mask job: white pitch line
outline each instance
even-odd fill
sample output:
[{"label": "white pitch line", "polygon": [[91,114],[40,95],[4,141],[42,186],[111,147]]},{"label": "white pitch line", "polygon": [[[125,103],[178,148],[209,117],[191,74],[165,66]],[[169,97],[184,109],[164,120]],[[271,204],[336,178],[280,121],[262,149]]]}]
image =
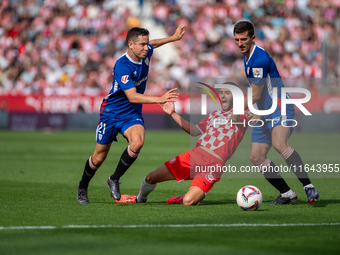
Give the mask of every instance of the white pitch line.
[{"label": "white pitch line", "polygon": [[249,224],[245,223],[231,224],[178,224],[150,225],[76,225],[54,226],[10,226],[8,227],[0,226],[0,230],[44,230],[49,229],[47,230],[54,229],[80,229],[113,228],[117,228],[121,229],[126,228],[184,228],[207,227],[299,227],[322,226],[340,226],[340,222],[336,222],[332,223],[292,223],[272,224],[268,223]]}]

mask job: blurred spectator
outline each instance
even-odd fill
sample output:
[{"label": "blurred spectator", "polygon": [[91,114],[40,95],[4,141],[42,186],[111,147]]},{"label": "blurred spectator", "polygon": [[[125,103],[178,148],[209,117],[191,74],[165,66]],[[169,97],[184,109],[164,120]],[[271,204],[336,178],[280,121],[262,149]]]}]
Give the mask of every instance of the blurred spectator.
[{"label": "blurred spectator", "polygon": [[[265,47],[274,59],[283,78],[320,78],[324,77],[322,65],[327,57],[327,76],[331,81],[330,92],[339,92],[339,76],[338,57],[339,45],[338,38],[340,22],[339,18],[340,0],[321,1],[317,0],[203,0],[163,0],[150,2],[153,8],[153,19],[171,34],[179,23],[185,23],[189,26],[183,40],[177,43],[179,59],[169,66],[164,66],[155,56],[151,64],[155,67],[149,76],[147,93],[162,93],[166,89],[178,87],[183,91],[189,92],[190,78],[226,77],[230,79],[244,77],[243,59],[236,47],[232,33],[234,24],[241,19],[251,20],[256,27],[257,45]],[[108,93],[111,86],[111,74],[115,61],[126,51],[125,38],[128,28],[141,25],[140,17],[136,17],[127,7],[124,0],[1,0],[0,5],[0,95],[19,94],[71,95]],[[328,52],[322,52],[326,40]],[[322,89],[313,85],[313,91]],[[138,1],[141,5],[145,5],[145,1]]]}]

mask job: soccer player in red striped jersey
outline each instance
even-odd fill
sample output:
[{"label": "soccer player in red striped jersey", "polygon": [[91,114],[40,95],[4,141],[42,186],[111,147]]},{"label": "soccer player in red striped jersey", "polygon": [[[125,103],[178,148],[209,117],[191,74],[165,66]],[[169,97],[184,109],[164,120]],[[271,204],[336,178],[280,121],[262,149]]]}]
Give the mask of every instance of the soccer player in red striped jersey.
[{"label": "soccer player in red striped jersey", "polygon": [[[167,203],[179,203],[185,205],[197,205],[200,201],[204,199],[215,183],[220,180],[223,171],[196,171],[197,167],[201,169],[214,166],[215,170],[222,169],[226,161],[230,159],[245,134],[247,127],[246,115],[241,115],[239,122],[243,122],[244,125],[240,123],[231,125],[229,120],[233,113],[232,107],[233,105],[233,99],[231,91],[226,88],[221,88],[219,93],[222,103],[222,110],[214,111],[196,125],[192,124],[181,117],[176,111],[173,103],[166,103],[161,106],[164,111],[173,118],[180,127],[186,132],[192,136],[196,136],[201,135],[195,147],[182,154],[166,162],[144,178],[141,184],[138,196],[122,195],[121,202],[125,202],[130,203],[135,202],[139,203],[146,202],[148,196],[155,188],[157,183],[165,181],[174,180],[180,182],[188,180],[192,180],[191,186],[188,192],[182,196],[176,196],[168,199]],[[236,85],[230,81],[225,84]]]}]

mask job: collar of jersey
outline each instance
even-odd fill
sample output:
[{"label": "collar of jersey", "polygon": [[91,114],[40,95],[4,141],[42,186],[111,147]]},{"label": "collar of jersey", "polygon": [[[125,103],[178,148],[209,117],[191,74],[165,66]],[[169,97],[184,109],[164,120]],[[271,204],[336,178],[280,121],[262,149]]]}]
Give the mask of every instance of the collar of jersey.
[{"label": "collar of jersey", "polygon": [[133,60],[127,53],[126,51],[125,55],[132,63],[141,65],[143,60],[142,60],[139,62]]},{"label": "collar of jersey", "polygon": [[226,113],[229,114],[233,112],[233,108],[227,111],[222,110],[224,109],[221,110],[222,113]]},{"label": "collar of jersey", "polygon": [[252,56],[255,50],[256,47],[258,47],[254,44],[253,50],[252,51],[249,57],[247,62],[246,63],[247,65]]},{"label": "collar of jersey", "polygon": [[218,111],[222,114],[228,114],[232,113],[233,109],[233,108],[227,111],[222,110],[224,109],[218,110],[216,111]]}]

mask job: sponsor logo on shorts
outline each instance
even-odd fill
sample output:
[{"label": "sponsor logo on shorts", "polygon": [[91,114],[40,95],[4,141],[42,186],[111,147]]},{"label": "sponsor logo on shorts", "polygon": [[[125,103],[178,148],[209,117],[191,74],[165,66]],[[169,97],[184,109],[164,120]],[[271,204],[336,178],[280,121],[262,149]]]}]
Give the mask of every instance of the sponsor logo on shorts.
[{"label": "sponsor logo on shorts", "polygon": [[124,75],[125,76],[122,76],[121,80],[125,85],[129,80],[128,79],[129,75]]},{"label": "sponsor logo on shorts", "polygon": [[211,183],[214,183],[215,181],[215,179],[213,175],[208,173],[208,174],[205,175],[206,180]]},{"label": "sponsor logo on shorts", "polygon": [[170,160],[169,161],[170,164],[174,164],[176,162],[176,158],[177,157],[173,158]]},{"label": "sponsor logo on shorts", "polygon": [[98,138],[99,136],[99,140],[102,140],[102,134],[99,134]]},{"label": "sponsor logo on shorts", "polygon": [[276,117],[272,119],[272,124],[275,125],[279,122],[280,122],[280,117]]}]

